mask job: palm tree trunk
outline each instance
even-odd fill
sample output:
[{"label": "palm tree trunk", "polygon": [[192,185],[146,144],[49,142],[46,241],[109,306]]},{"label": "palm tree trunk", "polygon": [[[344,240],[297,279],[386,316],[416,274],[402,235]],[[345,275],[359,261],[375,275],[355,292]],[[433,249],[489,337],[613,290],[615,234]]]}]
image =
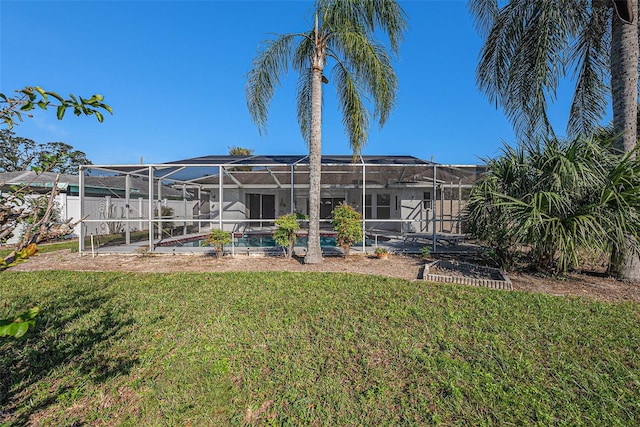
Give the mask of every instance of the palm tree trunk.
[{"label": "palm tree trunk", "polygon": [[313,67],[312,88],[312,105],[310,125],[309,156],[309,229],[307,247],[307,252],[304,259],[305,264],[316,264],[322,262],[322,256],[320,242],[320,201],[321,179],[321,139],[322,109],[322,69],[318,67]]},{"label": "palm tree trunk", "polygon": [[[614,14],[612,25],[611,62],[611,81],[614,133],[620,137],[616,142],[616,148],[628,153],[635,147],[637,139],[638,74],[638,24],[637,19],[630,24],[625,23]],[[638,0],[631,0],[634,14],[637,18]]]},{"label": "palm tree trunk", "polygon": [[[638,71],[638,57],[639,53],[638,38],[638,0],[629,0],[632,7],[634,20],[629,24],[625,23],[614,14],[612,20],[611,65],[611,83],[614,132],[617,137],[614,147],[623,152],[629,152],[635,147],[637,140]],[[614,248],[611,258],[612,268],[619,278],[626,280],[640,280],[640,259],[637,253],[630,251],[629,247],[624,248]]]}]

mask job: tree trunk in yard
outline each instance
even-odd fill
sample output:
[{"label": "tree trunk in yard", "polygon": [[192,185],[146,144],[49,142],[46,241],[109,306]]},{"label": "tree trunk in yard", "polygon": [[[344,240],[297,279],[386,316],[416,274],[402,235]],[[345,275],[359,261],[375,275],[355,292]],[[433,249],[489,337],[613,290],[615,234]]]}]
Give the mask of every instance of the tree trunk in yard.
[{"label": "tree trunk in yard", "polygon": [[[632,7],[632,15],[633,19],[631,23],[624,23],[614,12],[612,20],[611,65],[611,90],[612,96],[614,133],[618,136],[614,146],[622,152],[629,152],[635,147],[637,140],[638,73],[638,0],[629,0]],[[614,248],[611,259],[613,268],[620,279],[629,280],[640,280],[640,258],[638,254],[630,250],[630,245],[625,248]]]},{"label": "tree trunk in yard", "polygon": [[[322,113],[322,67],[313,66],[312,89],[312,105],[310,129],[309,154],[309,227],[307,247],[307,251],[304,261],[307,264],[316,264],[322,262],[322,255],[320,243],[320,200],[321,178],[321,135]],[[324,65],[324,58],[321,58],[321,64]]]},{"label": "tree trunk in yard", "polygon": [[[616,142],[616,148],[625,152],[629,152],[636,146],[637,138],[638,75],[638,22],[635,18],[631,24],[625,23],[614,14],[612,25],[611,60],[611,85],[613,109],[613,117],[614,133],[620,137]],[[634,14],[637,18],[638,0],[632,0]]]}]

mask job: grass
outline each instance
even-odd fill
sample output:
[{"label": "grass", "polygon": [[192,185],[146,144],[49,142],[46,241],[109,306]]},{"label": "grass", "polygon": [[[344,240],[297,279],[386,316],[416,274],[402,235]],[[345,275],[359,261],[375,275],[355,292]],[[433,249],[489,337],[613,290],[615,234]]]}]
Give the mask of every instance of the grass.
[{"label": "grass", "polygon": [[148,274],[7,271],[0,276],[0,319],[36,304],[41,308],[36,328],[21,339],[0,341],[0,424],[169,426],[174,425],[481,425],[509,423],[523,425],[632,425],[640,419],[640,305],[612,304],[517,292],[507,292],[344,274],[256,273]]},{"label": "grass", "polygon": [[[78,240],[67,240],[69,241],[50,243],[42,244],[38,244],[37,248],[39,253],[44,253],[68,249],[72,251],[78,251]],[[5,249],[0,249],[0,258],[3,258],[9,255],[15,249],[11,248]]]},{"label": "grass", "polygon": [[[78,239],[68,239],[70,240],[50,243],[41,243],[37,245],[38,252],[44,253],[62,250],[70,250],[74,252],[78,251]],[[121,232],[117,234],[103,235],[95,236],[95,244],[98,246],[104,246],[120,244],[124,244],[125,238]],[[137,231],[130,233],[131,242],[137,242],[148,238],[148,231]],[[0,249],[0,258],[5,258],[15,249],[11,246],[10,248]],[[85,237],[85,248],[90,249],[91,247],[91,241],[90,237]]]}]

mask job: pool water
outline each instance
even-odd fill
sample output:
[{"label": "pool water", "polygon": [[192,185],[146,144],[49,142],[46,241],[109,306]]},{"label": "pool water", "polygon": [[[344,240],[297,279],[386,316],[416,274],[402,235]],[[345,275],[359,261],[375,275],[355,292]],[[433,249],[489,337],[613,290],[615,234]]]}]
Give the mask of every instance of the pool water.
[{"label": "pool water", "polygon": [[[263,248],[278,247],[274,238],[270,235],[257,235],[245,235],[242,237],[235,239],[235,247],[259,247]],[[320,236],[320,243],[321,247],[336,247],[336,240],[335,236]],[[181,243],[181,246],[188,247],[198,247],[207,245],[207,239]],[[303,237],[299,237],[296,243],[295,247],[306,247],[307,243],[307,236]],[[368,238],[365,242],[365,246],[372,246],[372,242]],[[357,242],[352,246],[358,246],[362,244],[361,242]]]}]

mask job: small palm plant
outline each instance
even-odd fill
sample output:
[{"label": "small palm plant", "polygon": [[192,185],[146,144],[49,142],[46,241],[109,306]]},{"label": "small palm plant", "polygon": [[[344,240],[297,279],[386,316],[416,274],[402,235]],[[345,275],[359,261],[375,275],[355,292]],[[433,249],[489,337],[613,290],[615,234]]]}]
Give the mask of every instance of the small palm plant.
[{"label": "small palm plant", "polygon": [[362,222],[362,215],[349,205],[341,203],[333,210],[332,215],[333,215],[332,224],[336,232],[336,245],[343,248],[345,257],[349,255],[350,247],[356,242],[361,241],[363,237]]},{"label": "small palm plant", "polygon": [[224,246],[232,242],[232,237],[230,233],[219,229],[214,229],[210,234],[207,240],[209,244],[215,248],[217,258],[221,258],[224,253]]},{"label": "small palm plant", "polygon": [[291,258],[295,244],[297,241],[297,236],[296,232],[301,228],[297,220],[297,215],[293,213],[285,215],[281,216],[274,222],[278,227],[273,236],[277,244],[283,248],[285,253],[285,258]]}]

